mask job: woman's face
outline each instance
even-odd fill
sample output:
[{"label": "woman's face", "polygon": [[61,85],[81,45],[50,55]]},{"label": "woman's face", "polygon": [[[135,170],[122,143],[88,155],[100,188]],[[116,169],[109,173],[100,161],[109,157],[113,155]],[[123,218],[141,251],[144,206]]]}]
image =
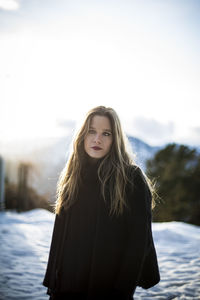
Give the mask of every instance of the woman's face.
[{"label": "woman's face", "polygon": [[84,139],[84,148],[86,152],[90,157],[95,159],[99,159],[105,156],[110,150],[112,143],[113,139],[111,125],[109,118],[104,116],[95,115],[92,119],[90,125],[89,130]]}]

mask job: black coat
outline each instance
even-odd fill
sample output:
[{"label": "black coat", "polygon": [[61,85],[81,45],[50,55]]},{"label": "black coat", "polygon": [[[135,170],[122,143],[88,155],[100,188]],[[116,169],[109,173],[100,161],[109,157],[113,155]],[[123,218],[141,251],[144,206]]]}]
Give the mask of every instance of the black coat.
[{"label": "black coat", "polygon": [[80,187],[76,203],[67,211],[62,210],[60,214],[56,215],[50,251],[46,274],[43,283],[48,289],[48,293],[52,292],[57,293],[82,293],[87,297],[83,299],[105,299],[105,295],[110,299],[116,295],[125,295],[120,299],[129,299],[134,293],[136,286],[140,286],[146,289],[151,287],[158,283],[160,279],[156,254],[152,237],[151,220],[151,195],[148,186],[140,169],[132,166],[129,171],[129,177],[133,183],[133,187],[128,183],[126,190],[129,209],[126,208],[122,216],[110,216],[109,213],[110,206],[108,196],[106,202],[103,199],[100,192],[100,185],[95,167],[89,166],[83,176],[83,183]]}]

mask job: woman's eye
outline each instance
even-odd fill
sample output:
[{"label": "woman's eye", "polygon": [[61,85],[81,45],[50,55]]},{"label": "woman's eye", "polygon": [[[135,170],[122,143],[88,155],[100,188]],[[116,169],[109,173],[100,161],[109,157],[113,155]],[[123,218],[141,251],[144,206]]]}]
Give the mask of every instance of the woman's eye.
[{"label": "woman's eye", "polygon": [[112,134],[109,132],[104,132],[104,134],[103,132],[104,136],[110,136]]},{"label": "woman's eye", "polygon": [[95,132],[96,131],[91,129],[87,132],[90,134],[94,134]]}]

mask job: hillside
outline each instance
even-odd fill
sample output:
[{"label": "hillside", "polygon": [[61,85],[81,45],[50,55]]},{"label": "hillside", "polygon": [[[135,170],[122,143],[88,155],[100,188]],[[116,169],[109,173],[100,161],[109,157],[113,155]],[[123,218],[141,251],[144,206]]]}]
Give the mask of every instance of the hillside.
[{"label": "hillside", "polygon": [[[51,202],[55,200],[56,184],[60,173],[66,162],[70,150],[70,146],[72,138],[70,135],[65,137],[34,140],[15,142],[14,141],[6,145],[1,145],[0,151],[7,163],[6,166],[7,174],[11,181],[16,182],[17,180],[17,171],[18,163],[22,161],[31,163],[32,165],[31,175],[28,183],[41,194],[46,194]],[[128,139],[134,154],[136,154],[136,163],[143,169],[145,169],[145,161],[154,155],[154,154],[160,147],[152,147],[136,137],[129,136]]]}]

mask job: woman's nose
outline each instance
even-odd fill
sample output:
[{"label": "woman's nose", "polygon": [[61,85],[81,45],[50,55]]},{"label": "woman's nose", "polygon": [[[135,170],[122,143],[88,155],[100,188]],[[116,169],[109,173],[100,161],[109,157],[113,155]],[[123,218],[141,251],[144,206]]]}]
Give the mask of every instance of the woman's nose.
[{"label": "woman's nose", "polygon": [[95,142],[99,144],[101,143],[101,139],[100,134],[96,134],[95,137]]}]

